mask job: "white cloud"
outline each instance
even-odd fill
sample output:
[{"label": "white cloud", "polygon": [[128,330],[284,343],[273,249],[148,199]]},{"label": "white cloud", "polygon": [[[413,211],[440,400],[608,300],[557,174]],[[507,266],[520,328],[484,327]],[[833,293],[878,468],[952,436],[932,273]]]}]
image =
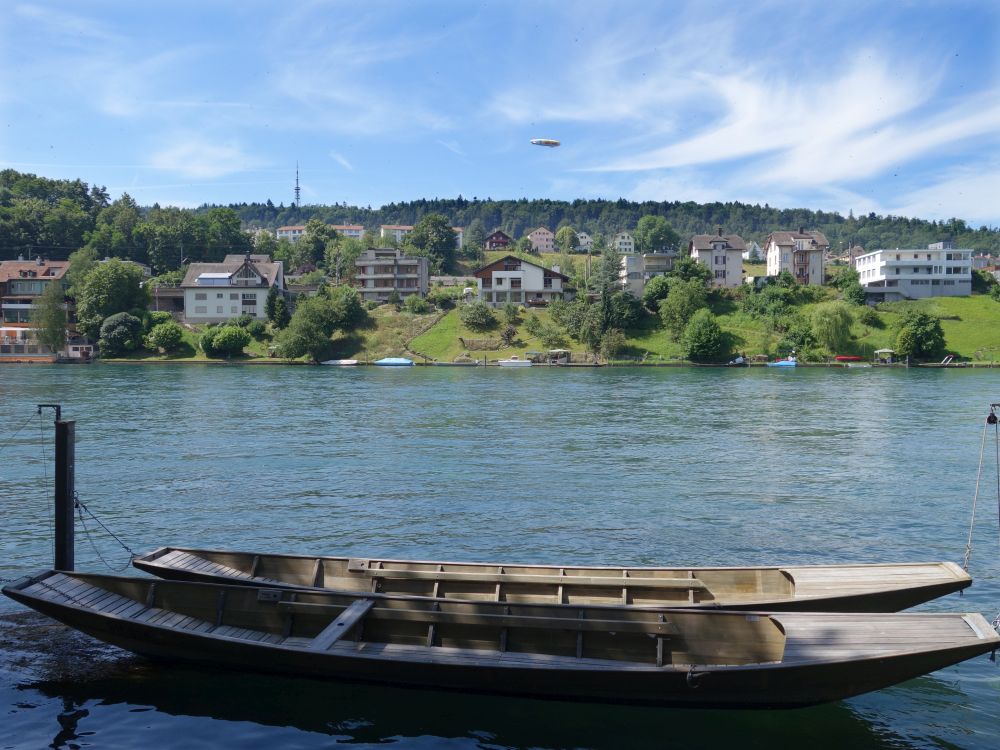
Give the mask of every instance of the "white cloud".
[{"label": "white cloud", "polygon": [[338,153],[331,151],[329,155],[335,161],[345,169],[348,171],[353,172],[355,171],[354,166],[342,155]]},{"label": "white cloud", "polygon": [[211,179],[254,169],[263,165],[260,160],[250,156],[236,142],[212,143],[195,136],[190,139],[181,139],[153,153],[148,161],[151,167],[195,179]]},{"label": "white cloud", "polygon": [[1000,194],[1000,161],[994,160],[975,167],[970,166],[949,171],[943,178],[927,186],[902,195],[886,212],[901,216],[917,216],[928,219],[947,220],[954,217],[965,218],[973,227],[982,224],[997,226],[997,198]]},{"label": "white cloud", "polygon": [[465,151],[460,146],[457,141],[451,140],[446,141],[439,139],[436,142],[449,151],[461,157],[465,157],[466,155]]}]

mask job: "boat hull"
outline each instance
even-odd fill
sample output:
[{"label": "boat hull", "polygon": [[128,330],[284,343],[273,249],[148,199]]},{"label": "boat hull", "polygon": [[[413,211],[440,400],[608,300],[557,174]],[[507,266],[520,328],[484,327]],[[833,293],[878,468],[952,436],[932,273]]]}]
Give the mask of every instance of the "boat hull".
[{"label": "boat hull", "polygon": [[288,588],[320,588],[349,592],[370,592],[474,600],[501,600],[513,602],[660,607],[726,608],[735,610],[896,612],[962,589],[971,584],[971,577],[952,562],[854,565],[738,568],[649,568],[585,567],[320,557],[164,547],[133,559],[135,567],[165,579]]},{"label": "boat hull", "polygon": [[[604,659],[559,652],[560,624],[616,617],[631,623],[638,613],[627,608],[582,610],[556,623],[552,642],[536,641],[546,653],[434,645],[433,630],[423,645],[393,642],[391,633],[369,640],[367,634],[316,645],[336,621],[317,623],[286,637],[279,634],[271,611],[281,603],[245,588],[48,572],[4,587],[4,594],[97,639],[147,657],[219,667],[328,679],[365,681],[411,687],[498,693],[542,698],[702,707],[753,708],[790,708],[841,699],[891,685],[996,649],[1000,639],[979,614],[856,615],[789,613],[779,615],[662,611],[659,622],[686,619],[682,640],[698,639],[701,630],[714,631],[719,644],[732,644],[718,625],[723,619],[737,627],[735,639],[764,627],[782,642],[779,658],[760,645],[763,661],[748,663],[669,663],[628,661],[614,661],[614,646]],[[372,607],[415,606],[412,599],[368,595]],[[491,617],[503,605],[463,604],[482,619]],[[508,630],[505,620],[489,633],[503,644]],[[312,594],[312,602],[333,601],[335,594]],[[219,604],[198,609],[193,600]],[[879,633],[892,634],[877,643]]]}]

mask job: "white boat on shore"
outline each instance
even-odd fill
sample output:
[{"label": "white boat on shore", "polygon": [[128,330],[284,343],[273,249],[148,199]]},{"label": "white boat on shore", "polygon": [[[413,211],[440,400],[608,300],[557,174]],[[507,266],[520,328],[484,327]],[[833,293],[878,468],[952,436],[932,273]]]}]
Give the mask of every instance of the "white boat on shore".
[{"label": "white boat on shore", "polygon": [[498,360],[498,365],[502,367],[530,367],[534,363],[530,360],[518,358],[518,355],[512,355],[509,359]]},{"label": "white boat on shore", "polygon": [[330,366],[356,366],[360,362],[356,359],[332,359],[330,360],[323,361],[319,364]]}]

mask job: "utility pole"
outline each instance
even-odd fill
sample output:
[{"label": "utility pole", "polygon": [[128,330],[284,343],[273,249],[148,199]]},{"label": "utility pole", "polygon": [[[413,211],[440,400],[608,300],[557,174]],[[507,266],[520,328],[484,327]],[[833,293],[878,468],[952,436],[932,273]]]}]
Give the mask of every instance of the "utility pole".
[{"label": "utility pole", "polygon": [[55,489],[54,493],[55,513],[54,568],[58,570],[73,571],[75,566],[75,525],[75,421],[61,419],[61,404],[37,404],[39,415],[43,408],[53,408],[55,415]]}]

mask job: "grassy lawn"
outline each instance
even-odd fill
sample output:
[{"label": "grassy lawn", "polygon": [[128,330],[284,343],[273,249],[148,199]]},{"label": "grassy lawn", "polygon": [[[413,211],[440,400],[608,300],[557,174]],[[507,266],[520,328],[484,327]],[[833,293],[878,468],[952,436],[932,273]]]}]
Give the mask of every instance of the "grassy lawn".
[{"label": "grassy lawn", "polygon": [[[459,338],[484,340],[489,339],[499,340],[500,332],[504,326],[501,316],[497,310],[498,323],[491,331],[472,331],[463,325],[456,309],[453,309],[432,328],[412,341],[410,348],[440,362],[450,362],[463,355],[467,355],[474,359],[481,359],[485,356],[491,360],[508,358],[512,354],[523,356],[526,351],[544,351],[549,348],[536,338],[529,335],[525,329],[525,321],[528,315],[534,314],[542,324],[552,321],[548,310],[540,309],[522,312],[520,321],[514,324],[519,333],[512,346],[487,351],[479,350],[471,350],[463,346]],[[582,355],[585,349],[567,336],[562,346]]]}]

